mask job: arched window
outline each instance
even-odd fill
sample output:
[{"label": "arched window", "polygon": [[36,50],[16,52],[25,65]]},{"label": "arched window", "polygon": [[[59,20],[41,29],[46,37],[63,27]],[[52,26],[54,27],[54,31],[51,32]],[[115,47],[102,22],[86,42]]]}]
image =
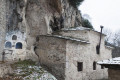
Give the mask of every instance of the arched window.
[{"label": "arched window", "polygon": [[11,42],[6,42],[5,47],[6,48],[11,48],[12,46]]},{"label": "arched window", "polygon": [[16,49],[22,49],[22,43],[20,42],[19,41],[16,45]]},{"label": "arched window", "polygon": [[12,38],[12,40],[17,40],[17,36],[15,35],[13,35]]}]

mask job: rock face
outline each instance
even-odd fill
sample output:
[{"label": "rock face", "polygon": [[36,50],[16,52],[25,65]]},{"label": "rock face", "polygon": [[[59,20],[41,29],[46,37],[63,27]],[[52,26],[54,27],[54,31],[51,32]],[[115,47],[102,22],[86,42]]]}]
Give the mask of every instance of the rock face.
[{"label": "rock face", "polygon": [[[12,46],[12,51],[16,46],[14,45],[13,47],[13,44],[17,44],[18,41],[20,41],[21,40],[12,41],[11,40],[13,35],[17,36],[18,37],[24,35],[25,40],[20,43],[24,42],[27,45],[23,48],[27,51],[28,49],[28,54],[32,52],[35,46],[36,38],[39,35],[44,35],[51,34],[57,31],[62,29],[63,28],[67,28],[72,27],[81,26],[81,16],[80,11],[79,11],[71,6],[68,1],[69,0],[10,0],[4,1],[2,0],[0,3],[2,8],[0,10],[1,13],[0,16],[4,16],[0,19],[1,20],[1,24],[0,25],[3,26],[1,30],[2,31],[4,31],[0,33],[4,33],[6,29],[7,36],[6,34],[6,37],[5,42],[10,41],[11,41]],[[15,35],[17,34],[19,34],[15,32],[18,32],[22,34],[20,35]],[[0,40],[3,42],[0,42],[0,43],[4,43],[4,40]],[[3,3],[7,5],[6,6],[4,5],[3,4]],[[27,54],[27,52],[24,53]],[[5,35],[0,35],[3,36]],[[14,32],[15,34],[13,34]],[[8,36],[9,35],[11,36]],[[15,42],[17,43],[14,43]]]},{"label": "rock face", "polygon": [[4,44],[5,36],[6,22],[6,14],[5,16],[6,12],[6,9],[5,11],[6,6],[4,5],[6,5],[5,1],[7,0],[0,0],[0,46],[1,44],[0,51],[0,61],[1,59],[1,55],[3,51]]},{"label": "rock face", "polygon": [[74,8],[70,5],[69,4],[67,0],[8,0],[7,3],[7,30],[10,31],[20,30],[20,31],[28,33],[28,35],[34,36],[37,35],[43,35],[51,33],[51,31],[54,31],[59,30],[64,27],[71,27],[80,26],[81,24],[81,19],[80,12],[76,9]]},{"label": "rock face", "polygon": [[10,65],[12,63],[5,62],[7,63],[4,63],[0,62],[0,76],[0,80],[4,80],[2,79],[1,78],[2,77],[6,74],[8,74],[12,72],[12,69]]},{"label": "rock face", "polygon": [[30,34],[33,35],[37,35],[35,34],[42,35],[49,34],[53,32],[54,31],[59,30],[64,27],[69,27],[79,26],[81,25],[76,23],[79,23],[77,22],[76,21],[77,17],[80,24],[80,22],[81,22],[80,18],[81,18],[79,14],[78,10],[74,10],[74,8],[70,6],[68,2],[66,1],[68,0],[37,0],[31,1],[33,0],[28,0],[26,10],[26,19],[28,23],[28,25],[30,29]]}]

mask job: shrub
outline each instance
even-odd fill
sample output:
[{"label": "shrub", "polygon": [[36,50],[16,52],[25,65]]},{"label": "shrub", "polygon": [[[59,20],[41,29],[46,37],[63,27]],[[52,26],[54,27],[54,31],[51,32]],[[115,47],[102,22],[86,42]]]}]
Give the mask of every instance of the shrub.
[{"label": "shrub", "polygon": [[87,19],[82,18],[82,26],[85,27],[93,29],[93,27],[89,20]]},{"label": "shrub", "polygon": [[75,8],[76,8],[85,0],[69,0],[69,3]]}]

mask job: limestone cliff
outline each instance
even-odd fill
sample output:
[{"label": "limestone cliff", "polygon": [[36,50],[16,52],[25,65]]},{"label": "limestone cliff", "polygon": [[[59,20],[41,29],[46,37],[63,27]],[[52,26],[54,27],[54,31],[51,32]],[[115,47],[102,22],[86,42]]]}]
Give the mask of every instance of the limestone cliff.
[{"label": "limestone cliff", "polygon": [[6,3],[6,9],[7,13],[6,15],[7,21],[6,25],[7,23],[6,29],[7,27],[7,33],[9,33],[15,31],[19,31],[23,34],[26,33],[26,37],[27,47],[29,50],[30,48],[34,43],[37,35],[42,35],[51,34],[58,30],[60,30],[62,28],[66,28],[80,26],[81,24],[81,16],[80,11],[74,8],[69,4],[68,0],[7,0]]},{"label": "limestone cliff", "polygon": [[7,3],[7,30],[10,31],[19,30],[23,32],[27,32],[29,36],[30,34],[31,36],[40,35],[44,35],[50,33],[54,31],[59,30],[62,28],[67,27],[71,27],[80,26],[81,24],[81,19],[80,12],[76,9],[74,8],[70,5],[69,4],[67,0],[8,0]]}]

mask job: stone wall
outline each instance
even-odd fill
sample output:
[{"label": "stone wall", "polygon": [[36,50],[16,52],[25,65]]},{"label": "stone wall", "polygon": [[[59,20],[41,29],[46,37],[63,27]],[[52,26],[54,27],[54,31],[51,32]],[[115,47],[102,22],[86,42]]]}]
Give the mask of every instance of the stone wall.
[{"label": "stone wall", "polygon": [[120,70],[112,69],[109,68],[108,71],[109,76],[109,80],[120,80]]},{"label": "stone wall", "polygon": [[4,45],[5,56],[5,60],[8,61],[20,60],[31,59],[34,61],[38,61],[38,58],[34,51],[34,46],[31,46],[30,49],[27,49],[26,41],[27,43],[26,37],[26,33],[22,33],[19,31],[13,31],[6,33],[6,39],[4,44],[5,46]]},{"label": "stone wall", "polygon": [[[105,46],[104,44],[104,40],[105,36],[103,34],[102,36],[101,45],[100,54],[97,54],[96,51],[96,46],[97,46],[99,42],[100,34],[98,32],[90,30],[88,30],[84,35],[83,40],[86,36],[87,38],[90,43],[91,44],[85,44],[77,43],[73,42],[75,43],[68,41],[67,44],[66,59],[68,60],[65,60],[69,62],[65,63],[67,64],[65,65],[69,67],[66,67],[66,80],[90,80],[88,79],[92,80],[103,79],[107,79],[108,77],[108,73],[106,68],[102,69],[101,70],[101,66],[99,65],[96,66],[96,70],[93,70],[93,62],[96,62],[101,60],[108,59],[112,57],[111,52],[112,49]],[[77,62],[83,62],[83,71],[78,72],[77,69]],[[81,36],[83,35],[79,33],[77,34],[77,33],[73,35],[76,36],[79,34],[79,36]]]},{"label": "stone wall", "polygon": [[6,0],[0,0],[0,46],[1,44],[0,51],[0,61],[1,59],[1,55],[3,51],[3,48],[5,39],[6,25]]},{"label": "stone wall", "polygon": [[[7,42],[10,42],[11,44],[11,46],[7,47],[8,46],[4,46],[5,56],[5,60],[9,61],[12,60],[20,60],[18,59],[24,60],[26,55],[26,44],[25,40],[26,38],[25,34],[24,34],[20,32],[14,32],[10,31],[12,32],[6,34],[6,39],[4,45],[7,45]],[[17,45],[19,43],[22,43],[20,44],[22,45],[18,45],[19,48],[21,46],[21,48],[17,49]],[[16,39],[13,39],[13,36],[16,36]]]},{"label": "stone wall", "polygon": [[51,37],[39,36],[39,42],[37,43],[37,47],[35,51],[39,56],[40,64],[44,67],[51,73],[59,80],[65,80],[65,66],[66,62],[65,64],[66,56],[65,58],[66,54],[66,40],[53,37]]},{"label": "stone wall", "polygon": [[[100,39],[100,33],[92,30],[88,31],[88,32],[91,45],[90,47],[91,49],[90,50],[91,52],[94,51],[93,53],[95,53],[91,55],[91,59],[95,60],[94,59],[98,61],[112,58],[112,48],[105,46],[105,35],[102,35],[101,39],[101,43],[100,54],[98,55],[96,51],[96,47],[99,43]],[[97,57],[94,57],[95,56]],[[94,58],[92,58],[92,57],[93,57]]]},{"label": "stone wall", "polygon": [[[88,74],[90,69],[88,67],[90,66],[91,62],[89,55],[89,53],[88,46],[91,44],[84,44],[77,42],[67,41],[67,43],[66,48],[67,46],[66,53],[66,71],[65,69],[66,75],[66,79],[64,80],[89,80],[90,78]],[[77,65],[78,67],[77,62],[83,62],[83,71],[78,72]]]}]

